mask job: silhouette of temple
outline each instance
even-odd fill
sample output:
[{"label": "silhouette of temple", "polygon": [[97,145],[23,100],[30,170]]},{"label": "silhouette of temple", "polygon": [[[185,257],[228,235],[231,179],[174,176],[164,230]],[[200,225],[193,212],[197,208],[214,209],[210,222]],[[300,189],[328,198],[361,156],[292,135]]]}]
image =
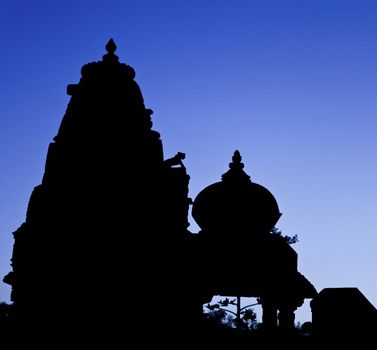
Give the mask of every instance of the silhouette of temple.
[{"label": "silhouette of temple", "polygon": [[311,301],[313,328],[313,332],[317,337],[326,338],[332,337],[345,338],[363,337],[368,339],[370,335],[374,334],[377,328],[377,310],[357,288],[325,288]]},{"label": "silhouette of temple", "polygon": [[[107,52],[100,61],[83,65],[79,84],[68,85],[67,92],[71,98],[57,134],[49,145],[42,183],[34,188],[28,205],[25,222],[14,232],[14,247],[11,262],[12,270],[3,280],[12,286],[11,298],[15,307],[16,330],[31,330],[35,334],[75,335],[80,334],[118,338],[127,334],[152,334],[156,336],[199,334],[205,327],[202,315],[202,305],[211,301],[213,295],[258,297],[263,307],[263,327],[268,331],[277,328],[288,331],[294,327],[294,312],[306,298],[314,298],[317,293],[314,287],[297,269],[297,254],[284,239],[271,233],[281,215],[275,198],[266,188],[253,182],[244,171],[240,153],[235,151],[228,170],[217,183],[208,186],[193,200],[192,215],[202,230],[196,235],[188,230],[188,214],[191,201],[188,195],[189,176],[183,163],[185,155],[180,152],[167,160],[164,156],[160,134],[152,129],[151,109],[146,108],[132,66],[119,62],[114,41],[110,40],[106,46]],[[226,244],[226,251],[217,248],[219,244]],[[227,259],[218,259],[219,254],[225,254]]]}]

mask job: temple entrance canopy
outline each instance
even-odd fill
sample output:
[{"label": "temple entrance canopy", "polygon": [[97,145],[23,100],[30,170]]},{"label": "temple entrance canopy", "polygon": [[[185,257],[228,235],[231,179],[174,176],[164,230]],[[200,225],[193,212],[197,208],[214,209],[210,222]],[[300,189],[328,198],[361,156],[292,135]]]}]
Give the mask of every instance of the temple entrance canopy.
[{"label": "temple entrance canopy", "polygon": [[201,229],[199,236],[202,245],[208,253],[204,258],[207,267],[212,264],[213,268],[212,279],[208,283],[208,287],[214,295],[256,297],[261,299],[264,312],[263,319],[266,327],[275,327],[277,323],[277,314],[275,310],[279,310],[279,326],[288,328],[294,326],[294,310],[302,304],[305,298],[312,298],[316,295],[316,291],[312,284],[301,274],[297,270],[297,254],[281,235],[272,234],[273,229],[281,215],[275,198],[266,188],[251,181],[249,176],[244,172],[239,151],[235,151],[227,172],[222,175],[222,181],[209,186],[199,193],[193,203],[192,214]]}]

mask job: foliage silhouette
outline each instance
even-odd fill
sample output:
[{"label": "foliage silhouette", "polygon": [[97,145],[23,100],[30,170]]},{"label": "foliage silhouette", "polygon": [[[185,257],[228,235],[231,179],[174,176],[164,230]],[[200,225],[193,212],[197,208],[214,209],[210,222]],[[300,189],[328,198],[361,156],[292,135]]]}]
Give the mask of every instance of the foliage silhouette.
[{"label": "foliage silhouette", "polygon": [[[246,330],[254,330],[258,325],[257,316],[252,307],[260,304],[260,300],[256,303],[241,307],[241,299],[239,296],[238,298],[230,299],[229,298],[221,299],[216,303],[213,304],[209,303],[204,306],[209,310],[208,315],[219,322],[219,323],[227,325],[228,327],[241,329]],[[230,306],[235,306],[236,312],[228,308]]]},{"label": "foliage silhouette", "polygon": [[274,227],[273,227],[270,232],[273,236],[274,237],[280,239],[285,242],[291,245],[296,243],[299,242],[298,235],[296,234],[292,236],[284,235],[282,233],[278,228]]}]

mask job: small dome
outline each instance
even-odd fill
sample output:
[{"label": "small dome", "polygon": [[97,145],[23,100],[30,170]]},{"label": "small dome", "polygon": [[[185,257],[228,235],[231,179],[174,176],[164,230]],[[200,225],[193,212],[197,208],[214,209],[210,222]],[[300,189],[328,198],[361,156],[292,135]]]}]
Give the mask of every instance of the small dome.
[{"label": "small dome", "polygon": [[226,173],[222,175],[222,181],[213,184],[207,187],[198,194],[193,204],[192,215],[195,220],[203,231],[216,231],[216,233],[227,232],[230,230],[234,232],[243,232],[253,234],[267,233],[274,227],[281,215],[276,201],[273,195],[264,187],[251,181],[249,176],[243,170],[244,165],[241,161],[241,157],[239,151],[235,151],[233,156],[232,161],[229,165],[230,169]]}]

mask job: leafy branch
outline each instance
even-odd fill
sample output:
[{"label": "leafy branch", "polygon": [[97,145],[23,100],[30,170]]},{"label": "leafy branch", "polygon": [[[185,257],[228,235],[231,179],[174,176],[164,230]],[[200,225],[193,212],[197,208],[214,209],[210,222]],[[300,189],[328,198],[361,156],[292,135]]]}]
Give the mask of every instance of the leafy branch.
[{"label": "leafy branch", "polygon": [[[257,323],[256,319],[256,315],[252,308],[253,306],[261,304],[258,298],[256,303],[251,304],[241,307],[240,302],[240,297],[236,298],[231,300],[228,298],[223,299],[214,304],[208,303],[205,307],[209,310],[215,314],[213,315],[221,320],[225,318],[227,313],[234,315],[227,319],[227,323],[232,327],[248,329],[254,329]],[[236,306],[236,311],[228,309],[230,305]]]},{"label": "leafy branch", "polygon": [[273,227],[270,233],[275,237],[282,240],[291,245],[292,244],[299,242],[299,240],[297,234],[292,236],[283,235],[282,232],[275,227]]}]

